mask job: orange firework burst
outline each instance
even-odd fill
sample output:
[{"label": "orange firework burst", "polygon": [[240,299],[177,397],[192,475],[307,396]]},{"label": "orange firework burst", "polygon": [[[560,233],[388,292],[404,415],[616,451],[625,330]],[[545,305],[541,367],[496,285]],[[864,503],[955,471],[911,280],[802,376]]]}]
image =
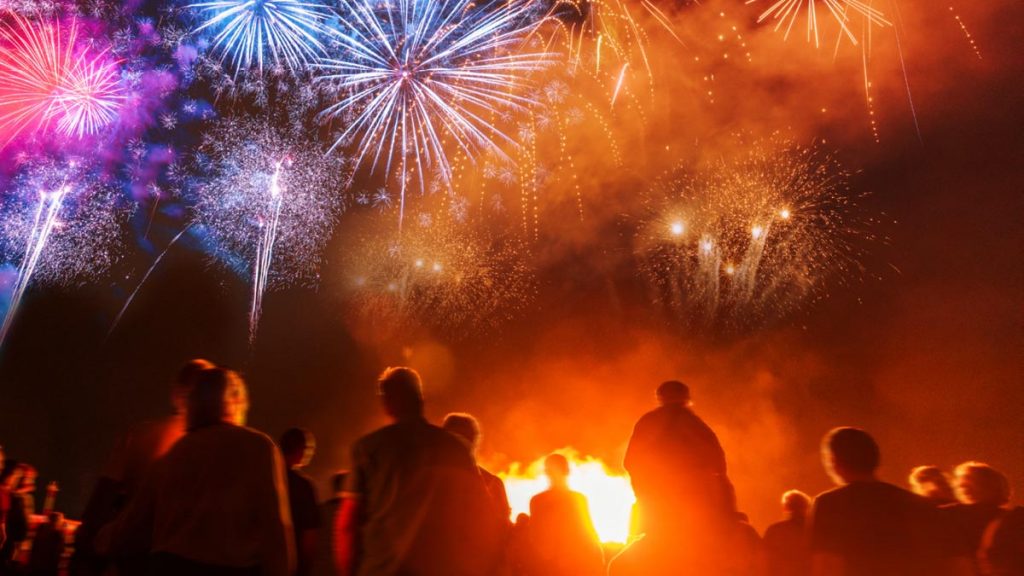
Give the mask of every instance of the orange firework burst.
[{"label": "orange firework burst", "polygon": [[665,177],[652,189],[637,237],[642,270],[659,299],[689,324],[741,326],[756,325],[787,312],[807,300],[824,295],[828,280],[835,276],[842,278],[860,269],[853,238],[865,236],[864,222],[858,219],[854,197],[848,189],[848,172],[832,157],[816,149],[774,140],[754,146],[734,160],[721,160],[695,175],[679,169]]}]

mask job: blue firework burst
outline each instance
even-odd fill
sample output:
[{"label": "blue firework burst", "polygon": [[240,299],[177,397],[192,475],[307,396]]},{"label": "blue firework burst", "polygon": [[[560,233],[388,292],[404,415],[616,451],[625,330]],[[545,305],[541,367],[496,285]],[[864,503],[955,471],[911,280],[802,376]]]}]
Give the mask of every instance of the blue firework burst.
[{"label": "blue firework burst", "polygon": [[550,53],[526,50],[526,42],[543,18],[537,18],[537,4],[528,0],[481,3],[469,0],[339,0],[342,17],[334,36],[340,54],[320,62],[320,79],[334,92],[337,101],[321,112],[326,119],[342,119],[347,125],[335,141],[334,148],[353,142],[359,164],[369,162],[374,170],[382,165],[389,174],[396,161],[401,184],[400,215],[404,210],[407,174],[415,171],[422,191],[428,170],[436,170],[447,183],[452,176],[445,146],[453,146],[470,156],[501,143],[513,143],[491,120],[500,109],[522,107],[531,103],[519,87],[527,73],[545,67],[554,60]]},{"label": "blue firework burst", "polygon": [[263,70],[268,63],[297,70],[324,55],[324,47],[321,38],[327,31],[326,21],[331,14],[321,3],[298,0],[212,0],[192,4],[188,7],[199,10],[205,21],[194,29],[195,33],[212,32],[211,47],[225,59],[229,59],[235,70],[256,68]]}]

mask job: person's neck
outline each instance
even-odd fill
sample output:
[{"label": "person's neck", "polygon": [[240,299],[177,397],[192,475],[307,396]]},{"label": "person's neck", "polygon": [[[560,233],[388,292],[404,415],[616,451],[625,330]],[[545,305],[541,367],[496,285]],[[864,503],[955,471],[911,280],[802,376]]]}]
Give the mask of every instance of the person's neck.
[{"label": "person's neck", "polygon": [[397,424],[414,423],[424,421],[425,419],[422,413],[412,413],[408,414],[402,415],[397,415],[393,416],[393,421]]},{"label": "person's neck", "polygon": [[845,484],[879,482],[879,480],[873,471],[868,473],[847,473],[843,475],[843,480]]}]

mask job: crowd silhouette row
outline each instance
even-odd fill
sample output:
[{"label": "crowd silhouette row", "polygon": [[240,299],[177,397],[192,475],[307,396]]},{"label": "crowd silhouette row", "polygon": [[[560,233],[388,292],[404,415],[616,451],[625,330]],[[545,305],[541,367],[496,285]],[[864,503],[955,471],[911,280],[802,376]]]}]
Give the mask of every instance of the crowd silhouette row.
[{"label": "crowd silhouette row", "polygon": [[380,404],[392,423],[359,439],[351,449],[351,470],[334,475],[332,497],[320,504],[313,482],[302,471],[316,450],[313,435],[299,427],[288,430],[277,441],[245,425],[249,402],[246,385],[238,373],[195,359],[182,368],[172,389],[173,415],[141,424],[122,439],[102,471],[78,524],[52,509],[57,486],[49,485],[42,515],[34,515],[35,469],[0,455],[0,574],[96,576],[291,576],[331,575],[380,576],[807,576],[1024,575],[1024,508],[1011,506],[1008,479],[989,465],[970,461],[955,468],[955,488],[941,468],[921,465],[910,473],[911,492],[877,479],[881,449],[866,431],[850,427],[833,428],[822,441],[822,461],[837,487],[813,498],[795,489],[781,496],[784,518],[759,535],[738,508],[724,453],[715,433],[691,408],[689,387],[675,380],[657,388],[658,406],[637,421],[623,461],[637,499],[631,543],[614,550],[598,541],[585,496],[569,488],[570,465],[564,456],[552,453],[543,463],[550,487],[532,498],[528,512],[513,520],[503,480],[476,464],[475,452],[482,431],[470,414],[452,413],[438,427],[425,420],[421,377],[409,367],[387,368],[377,382]]}]

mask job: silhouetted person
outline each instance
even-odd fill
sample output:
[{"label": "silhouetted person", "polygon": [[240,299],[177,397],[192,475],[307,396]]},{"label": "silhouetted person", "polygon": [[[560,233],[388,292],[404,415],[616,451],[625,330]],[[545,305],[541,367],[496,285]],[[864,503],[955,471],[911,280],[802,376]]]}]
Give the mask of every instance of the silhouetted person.
[{"label": "silhouetted person", "polygon": [[[842,427],[830,431],[823,440],[822,453],[824,467],[839,487],[818,495],[813,505],[810,538],[814,576],[891,576],[930,575],[944,569],[946,561],[939,549],[939,511],[924,498],[878,479],[876,473],[880,460],[880,450],[873,438],[860,428]],[[961,574],[967,565],[964,558],[956,566]]]},{"label": "silhouetted person", "polygon": [[603,559],[599,540],[590,515],[587,499],[583,494],[569,489],[568,480],[570,471],[567,459],[562,454],[551,454],[544,460],[544,470],[550,484],[549,489],[534,496],[530,502],[530,531],[534,552],[534,574],[550,576],[579,576],[603,573]]},{"label": "silhouetted person", "polygon": [[[471,415],[463,413],[450,413],[444,419],[442,428],[464,441],[474,458],[481,439],[481,433],[478,421]],[[504,483],[499,477],[486,470],[482,466],[478,466],[478,470],[484,481],[495,511],[496,521],[500,526],[506,529],[511,526],[511,509]]]},{"label": "silhouetted person", "polygon": [[909,476],[910,487],[913,492],[927,499],[937,506],[941,506],[955,503],[956,499],[953,489],[947,476],[941,469],[936,466],[927,465],[915,467],[911,472]]},{"label": "silhouetted person", "polygon": [[309,431],[298,428],[291,428],[280,437],[280,446],[287,470],[287,480],[289,500],[294,530],[297,556],[297,576],[308,576],[311,572],[317,549],[320,526],[320,514],[315,486],[310,478],[301,471],[311,460],[315,451],[315,439]]},{"label": "silhouetted person", "polygon": [[6,480],[6,490],[9,499],[9,503],[5,521],[5,527],[6,539],[0,551],[0,566],[13,567],[19,550],[29,534],[31,516],[34,512],[34,499],[35,483],[37,472],[33,466],[23,463],[15,463]]},{"label": "silhouetted person", "polygon": [[27,565],[27,573],[33,576],[58,576],[60,564],[65,547],[65,521],[63,515],[58,512],[50,512],[47,516],[47,521],[37,527]]},{"label": "silhouetted person", "polygon": [[[164,455],[186,433],[188,397],[200,372],[214,367],[213,363],[203,359],[192,359],[180,368],[171,386],[170,396],[171,414],[163,418],[140,423],[118,440],[91,493],[82,517],[82,522],[75,534],[75,550],[71,565],[71,573],[76,576],[93,576],[104,573],[106,559],[95,554],[92,543],[97,531],[116,517],[128,504],[155,461]],[[118,561],[119,576],[140,576],[146,572],[146,562],[144,558],[123,557]]]},{"label": "silhouetted person", "polygon": [[[978,555],[986,528],[1004,513],[1009,500],[1010,492],[1008,480],[1002,473],[987,464],[971,461],[958,465],[955,471],[955,481],[959,503],[946,506],[942,510],[950,522],[952,531],[952,547],[975,560]],[[981,570],[975,561],[975,572]]]},{"label": "silhouetted person", "polygon": [[421,379],[413,369],[403,367],[386,369],[377,381],[382,407],[393,423],[357,440],[352,451],[352,466],[336,528],[336,554],[342,573],[364,576],[418,576],[429,575],[464,576],[489,574],[497,551],[497,532],[493,526],[490,503],[484,483],[471,456],[462,442],[424,418]]},{"label": "silhouetted person", "polygon": [[790,490],[783,494],[781,502],[785,519],[769,526],[765,532],[763,540],[764,575],[769,576],[809,576],[811,572],[810,553],[807,536],[807,519],[811,504],[809,496],[798,490]]},{"label": "silhouetted person", "polygon": [[727,574],[735,567],[749,563],[752,546],[756,547],[756,531],[738,520],[734,491],[726,475],[725,455],[716,435],[706,423],[692,411],[689,388],[680,381],[667,381],[657,388],[658,408],[643,415],[636,424],[625,455],[624,466],[629,471],[636,498],[637,530],[644,536],[621,551],[611,562],[608,573],[617,576],[674,576],[678,574]]},{"label": "silhouetted person", "polygon": [[[490,500],[494,523],[500,539],[499,551],[495,559],[495,565],[492,569],[492,573],[496,575],[503,573],[507,568],[507,558],[505,552],[511,526],[511,509],[504,483],[501,479],[478,464],[478,472],[483,480]],[[481,432],[479,423],[472,415],[465,413],[450,413],[443,419],[442,428],[452,434],[465,443],[472,457],[476,462],[476,455],[481,439]]]},{"label": "silhouetted person", "polygon": [[981,572],[986,576],[1019,576],[1024,575],[1024,507],[1016,507],[1006,511],[990,524],[983,537],[978,556]]},{"label": "silhouetted person", "polygon": [[97,536],[97,547],[116,555],[131,552],[149,552],[152,576],[185,575],[240,575],[289,576],[294,568],[292,533],[283,463],[279,452],[270,437],[244,426],[249,403],[244,381],[233,371],[216,368],[200,372],[188,397],[187,433],[155,464],[140,491],[123,514]]},{"label": "silhouetted person", "polygon": [[678,532],[686,522],[705,523],[704,516],[733,513],[726,502],[728,485],[724,452],[713,430],[692,411],[689,388],[681,382],[669,381],[658,386],[657,395],[660,406],[642,416],[635,425],[624,459],[624,466],[629,473],[638,504],[640,529],[644,532],[663,530],[667,532]]},{"label": "silhouetted person", "polygon": [[531,568],[535,563],[530,531],[530,516],[524,513],[520,513],[513,524],[507,542],[506,553],[508,561],[507,566],[510,574],[517,576],[532,575]]},{"label": "silhouetted person", "polygon": [[318,532],[318,541],[313,571],[314,576],[338,576],[340,572],[336,564],[333,552],[333,528],[337,521],[337,517],[341,509],[342,497],[348,473],[347,471],[339,471],[332,476],[331,480],[332,496],[321,504],[319,508],[320,518],[320,528]]}]

